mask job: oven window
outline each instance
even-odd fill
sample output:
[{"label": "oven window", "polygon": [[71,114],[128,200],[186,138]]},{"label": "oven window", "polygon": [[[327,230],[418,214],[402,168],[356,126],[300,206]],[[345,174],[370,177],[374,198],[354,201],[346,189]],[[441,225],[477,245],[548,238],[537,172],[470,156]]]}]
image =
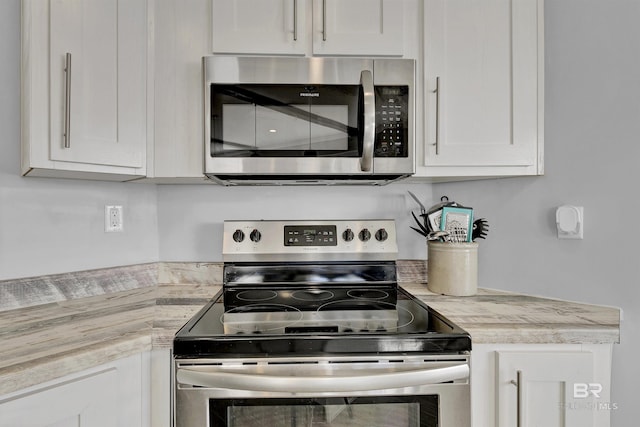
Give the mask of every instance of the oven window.
[{"label": "oven window", "polygon": [[438,427],[438,395],[427,395],[429,396],[374,397],[317,398],[301,399],[248,399],[210,400],[210,414],[211,426],[244,427],[323,427],[327,426],[338,427],[346,426],[379,427]]},{"label": "oven window", "polygon": [[255,84],[235,85],[213,84],[211,88],[211,155],[217,157],[317,157],[329,155],[343,157],[360,157],[358,122],[359,85],[273,85]]}]

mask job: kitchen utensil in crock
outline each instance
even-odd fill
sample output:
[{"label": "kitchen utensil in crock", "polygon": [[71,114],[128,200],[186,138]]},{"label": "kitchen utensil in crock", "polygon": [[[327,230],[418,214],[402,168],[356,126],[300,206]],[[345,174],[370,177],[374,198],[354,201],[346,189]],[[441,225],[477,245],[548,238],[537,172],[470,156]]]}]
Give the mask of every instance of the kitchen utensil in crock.
[{"label": "kitchen utensil in crock", "polygon": [[475,241],[477,239],[485,239],[487,235],[489,225],[487,220],[483,218],[479,218],[473,222],[472,233],[472,241]]}]

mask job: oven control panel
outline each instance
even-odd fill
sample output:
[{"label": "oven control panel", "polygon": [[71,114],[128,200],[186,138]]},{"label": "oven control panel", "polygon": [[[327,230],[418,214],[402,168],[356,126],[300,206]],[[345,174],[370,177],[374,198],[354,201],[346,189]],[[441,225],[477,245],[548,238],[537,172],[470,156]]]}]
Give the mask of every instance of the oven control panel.
[{"label": "oven control panel", "polygon": [[223,254],[224,261],[248,262],[261,261],[336,261],[369,260],[373,261],[386,260],[393,261],[397,259],[397,246],[394,220],[343,220],[329,221],[325,220],[311,221],[296,220],[286,221],[228,221],[224,221]]},{"label": "oven control panel", "polygon": [[293,225],[284,225],[284,246],[337,246],[337,234],[335,225],[311,225],[307,226]]}]

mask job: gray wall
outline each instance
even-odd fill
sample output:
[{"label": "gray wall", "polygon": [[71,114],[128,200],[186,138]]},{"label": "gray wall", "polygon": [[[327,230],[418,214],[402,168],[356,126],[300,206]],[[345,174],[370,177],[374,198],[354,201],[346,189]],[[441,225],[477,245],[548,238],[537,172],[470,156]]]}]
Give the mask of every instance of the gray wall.
[{"label": "gray wall", "polygon": [[414,223],[408,212],[417,205],[407,194],[406,190],[410,189],[426,203],[431,204],[431,184],[398,184],[381,187],[342,186],[338,187],[241,187],[237,188],[214,186],[159,186],[158,191],[158,204],[160,237],[160,259],[164,261],[222,261],[221,248],[222,222],[227,219],[290,219],[391,218],[396,220],[400,258],[411,259],[426,257],[426,247],[424,239],[408,227]]},{"label": "gray wall", "polygon": [[[613,414],[613,427],[638,425],[640,410],[636,397],[640,370],[637,358],[640,353],[640,228],[635,214],[640,211],[638,195],[640,148],[640,0],[546,0],[545,5],[546,78],[545,129],[546,172],[544,177],[532,179],[522,178],[434,185],[433,192],[468,202],[491,221],[491,232],[480,253],[481,285],[579,301],[618,306],[624,309],[621,344],[614,347],[613,384],[612,400],[621,408]],[[565,203],[583,206],[585,219],[584,240],[557,240],[554,209]]]},{"label": "gray wall", "polygon": [[[148,185],[129,185],[99,182],[26,178],[20,177],[20,0],[1,0],[0,5],[0,113],[0,280],[4,279],[156,261],[158,257],[158,243],[156,187]],[[104,233],[104,204],[124,204],[124,233]]]}]

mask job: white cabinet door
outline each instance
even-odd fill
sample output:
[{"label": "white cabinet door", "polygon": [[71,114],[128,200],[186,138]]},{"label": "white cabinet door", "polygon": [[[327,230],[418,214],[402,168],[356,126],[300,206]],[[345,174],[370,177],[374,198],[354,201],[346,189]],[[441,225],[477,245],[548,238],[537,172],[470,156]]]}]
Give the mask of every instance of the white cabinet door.
[{"label": "white cabinet door", "polygon": [[[217,53],[306,55],[397,56],[403,56],[403,34],[404,0],[212,0],[212,52]],[[309,50],[309,39],[313,44]]]},{"label": "white cabinet door", "polygon": [[594,360],[591,352],[506,352],[498,351],[497,355],[497,405],[498,427],[531,427],[535,426],[556,427],[587,427],[594,426],[594,392],[599,398],[603,386],[594,383]]},{"label": "white cabinet door", "polygon": [[47,389],[13,400],[0,404],[0,427],[111,427],[117,425],[117,412],[118,408],[117,389],[117,373],[114,368],[94,375]]},{"label": "white cabinet door", "polygon": [[[609,427],[610,415],[617,405],[611,402],[611,372],[613,344],[488,344],[476,343],[471,354],[471,379],[472,427],[532,427],[537,426],[552,427],[563,426],[567,427],[576,426]],[[516,424],[519,406],[521,417],[520,424]],[[518,371],[520,371],[520,383],[518,388]],[[520,400],[518,403],[518,390],[520,390]]]},{"label": "white cabinet door", "polygon": [[150,422],[148,403],[149,387],[144,381],[150,378],[144,373],[148,366],[148,353],[141,353],[53,381],[5,396],[0,396],[0,427],[112,427],[147,426]]},{"label": "white cabinet door", "polygon": [[66,171],[143,175],[146,165],[147,113],[147,0],[63,0],[31,1],[25,0],[23,6],[23,113],[26,117],[23,153],[27,160],[23,159],[24,173],[31,173],[30,168]]},{"label": "white cabinet door", "polygon": [[307,48],[307,37],[306,12],[307,0],[213,0],[212,7],[212,49],[214,53],[245,53],[268,54],[293,54],[304,55]]},{"label": "white cabinet door", "polygon": [[480,2],[473,0],[426,0],[424,13],[425,45],[425,144],[418,162],[418,174],[424,176],[446,176],[536,174],[542,173],[542,152],[543,62],[542,0],[489,0]]},{"label": "white cabinet door", "polygon": [[403,26],[404,0],[313,0],[313,55],[353,55],[376,56],[403,56]]},{"label": "white cabinet door", "polygon": [[202,62],[202,57],[210,54],[210,0],[191,0],[187,2],[172,0],[157,0],[155,4],[154,17],[154,76],[155,80],[154,99],[154,142],[149,151],[147,177],[153,178],[157,182],[178,178],[192,182],[205,182],[204,173],[204,145]]}]

